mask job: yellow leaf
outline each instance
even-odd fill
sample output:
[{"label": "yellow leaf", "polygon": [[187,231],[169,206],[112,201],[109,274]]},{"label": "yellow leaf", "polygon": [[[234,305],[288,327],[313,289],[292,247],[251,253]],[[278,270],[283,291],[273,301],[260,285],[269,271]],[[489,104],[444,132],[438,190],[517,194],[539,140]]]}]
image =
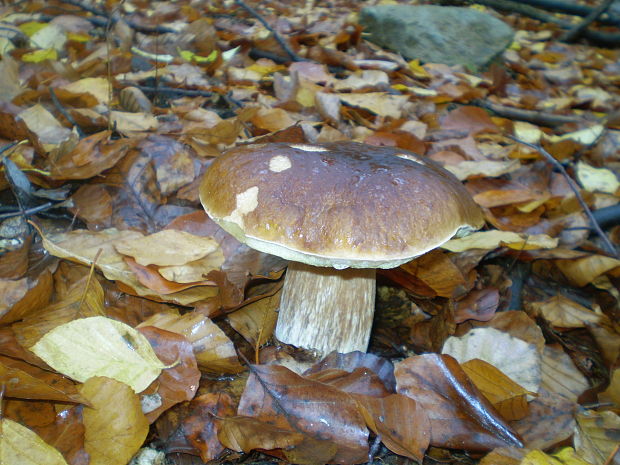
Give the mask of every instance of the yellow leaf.
[{"label": "yellow leaf", "polygon": [[133,257],[139,265],[147,266],[153,264],[161,266],[179,266],[203,258],[218,249],[218,244],[213,238],[198,236],[182,231],[170,229],[166,229],[150,235],[138,238],[119,240],[114,247],[119,253]]},{"label": "yellow leaf", "polygon": [[105,317],[98,316],[75,320],[55,328],[42,337],[31,350],[57,371],[82,383],[95,376],[106,376],[128,384],[137,392],[141,392],[155,379],[165,367],[155,354],[147,339],[140,333],[126,324]]},{"label": "yellow leaf", "polygon": [[85,33],[76,33],[68,32],[67,35],[67,39],[76,42],[81,42],[83,43],[88,42],[92,40],[91,36]]},{"label": "yellow leaf", "polygon": [[31,52],[25,53],[21,58],[23,62],[38,63],[47,60],[57,60],[58,56],[56,49],[48,49],[38,50]]},{"label": "yellow leaf", "polygon": [[543,234],[531,235],[506,231],[492,230],[473,233],[465,237],[451,240],[440,246],[453,252],[460,252],[472,249],[494,249],[503,245],[516,250],[551,249],[556,248],[559,240]]},{"label": "yellow leaf", "polygon": [[419,59],[415,59],[408,62],[408,65],[409,69],[413,74],[416,78],[427,79],[431,77],[430,75],[424,68],[420,63]]},{"label": "yellow leaf", "polygon": [[565,276],[576,286],[581,287],[593,281],[601,275],[614,269],[620,267],[620,260],[602,255],[591,255],[581,258],[565,260],[555,260],[556,265]]},{"label": "yellow leaf", "polygon": [[30,37],[40,30],[48,26],[48,23],[39,22],[31,21],[32,22],[27,22],[20,25],[19,28],[23,33]]},{"label": "yellow leaf", "polygon": [[506,420],[518,420],[526,416],[528,412],[528,408],[526,396],[529,392],[514,381],[493,365],[480,359],[473,359],[461,364],[463,369],[476,386],[482,393],[494,406]]},{"label": "yellow leaf", "polygon": [[138,451],[146,438],[149,429],[148,422],[142,410],[139,398],[128,386],[112,379],[101,377],[95,377],[87,381],[80,389],[80,393],[89,400],[91,407],[84,407],[83,414],[83,421],[85,428],[85,450],[90,456],[90,465],[126,465],[134,454]]},{"label": "yellow leaf", "polygon": [[588,191],[596,191],[614,194],[620,186],[620,183],[615,173],[609,169],[603,168],[596,168],[581,161],[577,163],[577,176],[584,189]]},{"label": "yellow leaf", "polygon": [[16,422],[6,418],[2,418],[0,425],[0,464],[5,465],[68,465],[60,452],[48,444],[35,433],[29,429]]}]

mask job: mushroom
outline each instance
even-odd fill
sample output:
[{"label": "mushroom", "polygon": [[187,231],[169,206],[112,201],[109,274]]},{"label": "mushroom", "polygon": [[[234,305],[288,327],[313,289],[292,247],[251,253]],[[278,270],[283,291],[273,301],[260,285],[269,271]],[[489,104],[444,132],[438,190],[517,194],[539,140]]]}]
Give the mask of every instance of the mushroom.
[{"label": "mushroom", "polygon": [[399,148],[370,146],[352,141],[316,144],[277,143],[241,146],[228,151],[209,165],[200,187],[200,197],[207,214],[227,232],[254,249],[290,260],[284,283],[275,335],[281,342],[315,350],[319,353],[367,351],[373,319],[377,268],[396,267],[439,246],[453,237],[463,235],[484,225],[481,212],[463,185],[450,173],[434,162]]}]

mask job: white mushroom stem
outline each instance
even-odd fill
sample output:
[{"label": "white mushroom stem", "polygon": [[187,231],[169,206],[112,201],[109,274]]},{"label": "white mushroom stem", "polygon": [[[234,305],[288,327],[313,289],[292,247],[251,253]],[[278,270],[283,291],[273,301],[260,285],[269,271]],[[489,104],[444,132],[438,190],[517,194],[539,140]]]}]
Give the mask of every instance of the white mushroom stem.
[{"label": "white mushroom stem", "polygon": [[337,270],[332,268],[316,267],[296,262],[289,262],[281,298],[278,320],[275,335],[281,342],[308,349],[315,349],[320,355],[325,355],[334,350],[343,353],[359,350],[366,351],[371,333],[375,301],[376,275],[375,269],[353,269]]}]

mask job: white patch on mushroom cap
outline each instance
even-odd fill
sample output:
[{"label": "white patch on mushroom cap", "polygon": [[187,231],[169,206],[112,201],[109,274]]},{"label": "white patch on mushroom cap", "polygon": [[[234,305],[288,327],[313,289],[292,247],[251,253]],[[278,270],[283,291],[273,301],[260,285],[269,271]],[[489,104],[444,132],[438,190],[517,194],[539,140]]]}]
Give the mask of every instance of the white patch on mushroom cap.
[{"label": "white patch on mushroom cap", "polygon": [[324,152],[329,150],[323,147],[306,144],[289,144],[290,147],[293,148],[305,151],[312,152]]},{"label": "white patch on mushroom cap", "polygon": [[243,216],[253,211],[258,205],[258,200],[257,198],[259,190],[258,186],[253,186],[245,191],[236,195],[236,205],[234,210],[227,216],[221,220],[234,223],[243,228],[244,224]]},{"label": "white patch on mushroom cap", "polygon": [[269,170],[273,172],[281,172],[291,168],[292,164],[290,160],[287,156],[278,155],[273,157],[269,161]]},{"label": "white patch on mushroom cap", "polygon": [[409,160],[420,164],[426,166],[426,164],[422,158],[415,155],[403,153],[398,153],[400,154],[396,154],[397,157]]}]

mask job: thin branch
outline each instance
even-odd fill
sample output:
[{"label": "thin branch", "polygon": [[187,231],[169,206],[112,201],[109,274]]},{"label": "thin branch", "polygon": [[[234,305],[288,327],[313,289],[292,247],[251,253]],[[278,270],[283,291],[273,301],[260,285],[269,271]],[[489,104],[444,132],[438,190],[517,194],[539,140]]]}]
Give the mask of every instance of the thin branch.
[{"label": "thin branch", "polygon": [[123,84],[130,85],[139,89],[146,93],[163,94],[169,94],[183,96],[189,96],[210,97],[214,95],[214,93],[209,91],[186,89],[180,88],[175,88],[164,86],[148,86],[138,85],[133,83],[127,82],[122,81]]},{"label": "thin branch", "polygon": [[300,57],[294,52],[286,41],[276,32],[258,12],[248,5],[242,0],[236,0],[235,3],[244,9],[258,20],[266,29],[272,33],[275,39],[282,48],[290,58],[291,61],[306,61]]},{"label": "thin branch", "polygon": [[[513,12],[544,22],[555,24],[564,29],[571,29],[574,25],[553,15],[540,10],[529,5],[526,5],[516,1],[506,0],[477,0],[474,2],[500,10]],[[617,46],[620,42],[620,33],[607,33],[596,31],[586,29],[583,33],[583,37],[596,43],[609,46]]]},{"label": "thin branch", "polygon": [[[527,4],[541,9],[585,17],[591,14],[594,8],[590,6],[566,1],[556,0],[521,0],[521,3]],[[609,13],[604,17],[599,19],[600,22],[604,24],[616,25],[620,25],[620,17]]]},{"label": "thin branch", "polygon": [[585,122],[583,117],[568,115],[560,115],[531,110],[520,109],[502,105],[479,99],[472,102],[472,103],[490,111],[502,117],[523,121],[530,122],[534,124],[551,127],[559,126],[568,123],[572,123]]},{"label": "thin branch", "polygon": [[580,36],[581,36],[588,26],[598,19],[601,15],[607,11],[611,5],[615,0],[603,0],[600,5],[592,10],[589,15],[585,17],[582,21],[571,29],[565,32],[559,39],[566,42],[572,42],[576,40]]},{"label": "thin branch", "polygon": [[[96,16],[99,16],[105,18],[103,22],[97,25],[105,26],[109,20],[114,24],[119,21],[120,17],[114,17],[109,15],[104,11],[88,5],[86,5],[77,0],[60,0],[64,3],[72,5],[77,7]],[[147,34],[154,33],[179,33],[175,30],[164,26],[147,26],[141,25],[129,19],[122,19],[126,24],[135,31]],[[92,22],[91,18],[85,18]]]},{"label": "thin branch", "polygon": [[12,217],[24,215],[25,216],[29,216],[39,212],[53,208],[57,205],[51,202],[47,202],[47,203],[34,207],[24,210],[16,211],[5,213],[0,214],[0,219],[10,218]]},{"label": "thin branch", "polygon": [[76,128],[79,137],[81,140],[84,136],[84,132],[71,115],[68,113],[59,100],[56,95],[53,88],[50,88],[49,90],[52,101],[57,109],[62,115],[72,126]]},{"label": "thin branch", "polygon": [[588,218],[593,228],[599,236],[608,252],[615,258],[620,258],[618,252],[613,245],[598,223],[592,212],[579,192],[579,186],[566,171],[563,165],[552,155],[540,145],[532,144],[518,139],[512,136],[508,135],[509,138],[515,141],[531,148],[535,150],[539,153],[561,173],[566,180],[577,199],[581,207]]}]

